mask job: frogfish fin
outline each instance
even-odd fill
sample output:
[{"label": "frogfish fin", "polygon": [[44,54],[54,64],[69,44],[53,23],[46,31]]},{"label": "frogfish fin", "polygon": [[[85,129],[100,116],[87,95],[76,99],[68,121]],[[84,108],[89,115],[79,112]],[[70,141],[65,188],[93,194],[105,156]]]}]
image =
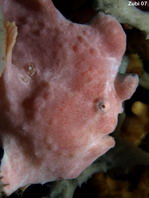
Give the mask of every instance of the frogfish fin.
[{"label": "frogfish fin", "polygon": [[16,27],[15,22],[7,22],[9,21],[5,22],[6,36],[6,44],[5,53],[6,61],[7,61],[11,58],[12,54],[12,51],[16,41],[17,33],[17,25]]}]

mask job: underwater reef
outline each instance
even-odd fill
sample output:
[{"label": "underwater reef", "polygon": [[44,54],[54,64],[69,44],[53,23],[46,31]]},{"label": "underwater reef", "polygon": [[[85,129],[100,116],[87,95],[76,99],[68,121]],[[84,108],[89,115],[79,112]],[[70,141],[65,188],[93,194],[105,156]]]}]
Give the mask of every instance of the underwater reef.
[{"label": "underwater reef", "polygon": [[0,0],[0,94],[0,126],[1,160],[0,170],[1,182],[1,198],[23,198],[31,196],[38,198],[79,198],[83,197],[104,198],[119,198],[135,196],[145,198],[149,193],[148,187],[149,173],[149,149],[148,145],[149,137],[148,131],[149,121],[149,76],[148,72],[149,56],[148,24],[149,20],[149,6],[147,1],[128,1],[94,0],[69,1],[47,0]]}]

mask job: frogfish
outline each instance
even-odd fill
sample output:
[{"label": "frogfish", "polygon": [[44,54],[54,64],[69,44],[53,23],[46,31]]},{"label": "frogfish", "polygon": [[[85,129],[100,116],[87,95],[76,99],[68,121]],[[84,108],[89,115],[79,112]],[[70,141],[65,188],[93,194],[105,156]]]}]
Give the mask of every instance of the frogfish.
[{"label": "frogfish", "polygon": [[125,52],[126,44],[126,36],[121,26],[117,20],[111,16],[100,12],[90,21],[86,24],[82,24],[74,23],[64,17],[55,7],[52,0],[0,0],[1,19],[0,34],[0,70],[1,74],[0,81],[0,142],[4,152],[1,162],[0,168],[1,182],[3,185],[3,191],[9,195],[18,189],[29,184],[44,183],[57,180],[75,178],[94,161],[115,145],[115,141],[113,137],[109,135],[116,128],[118,114],[123,111],[123,101],[129,99],[136,89],[138,82],[138,76],[129,74],[123,76],[118,73],[122,58]]}]

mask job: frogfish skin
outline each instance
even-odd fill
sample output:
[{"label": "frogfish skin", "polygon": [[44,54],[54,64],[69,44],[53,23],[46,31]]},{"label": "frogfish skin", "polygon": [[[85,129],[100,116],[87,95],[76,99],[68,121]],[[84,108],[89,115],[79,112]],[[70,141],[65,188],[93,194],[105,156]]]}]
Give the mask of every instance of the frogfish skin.
[{"label": "frogfish skin", "polygon": [[137,86],[138,82],[138,77],[132,74],[121,76],[118,72],[122,57],[125,51],[126,41],[126,36],[120,24],[111,16],[100,13],[87,24],[77,24],[65,19],[59,11],[54,6],[51,0],[0,0],[0,7],[3,14],[3,22],[6,36],[4,57],[5,61],[1,60],[1,71],[3,71],[0,78],[0,142],[4,150],[4,154],[1,162],[0,173],[2,177],[1,182],[9,185],[4,185],[3,189],[6,194],[9,195],[19,188],[34,183],[43,183],[56,180],[75,178],[87,167],[95,160],[106,152],[115,145],[115,140],[108,134],[114,131],[117,124],[117,115],[123,111],[122,104],[123,101],[130,98]]}]

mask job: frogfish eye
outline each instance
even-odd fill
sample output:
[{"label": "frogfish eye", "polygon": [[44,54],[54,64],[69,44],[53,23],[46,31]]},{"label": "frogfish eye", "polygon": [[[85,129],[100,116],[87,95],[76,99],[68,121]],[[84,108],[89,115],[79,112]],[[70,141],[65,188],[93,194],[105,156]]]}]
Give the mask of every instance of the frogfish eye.
[{"label": "frogfish eye", "polygon": [[98,112],[102,112],[105,113],[109,110],[110,106],[109,102],[105,99],[106,100],[98,100],[100,99],[96,100],[96,109]]}]

